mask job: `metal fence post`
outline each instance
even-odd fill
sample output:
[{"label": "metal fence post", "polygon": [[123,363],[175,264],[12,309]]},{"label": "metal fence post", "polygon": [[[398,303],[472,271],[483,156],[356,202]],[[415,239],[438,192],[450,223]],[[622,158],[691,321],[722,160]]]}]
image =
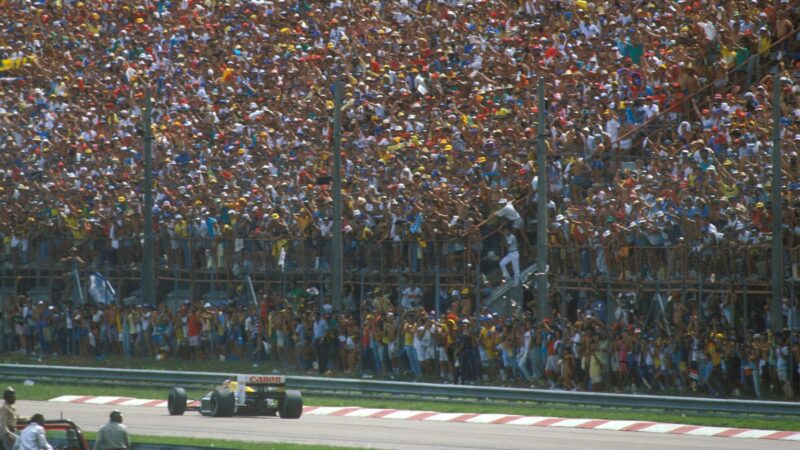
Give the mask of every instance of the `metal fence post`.
[{"label": "metal fence post", "polygon": [[77,307],[85,303],[85,300],[83,292],[82,285],[76,261],[72,260],[72,265],[71,274],[73,278],[75,285],[75,289],[72,294],[73,294],[73,306]]},{"label": "metal fence post", "polygon": [[440,277],[440,270],[439,261],[437,260],[434,268],[435,276],[435,289],[434,302],[436,318],[438,320],[440,316],[440,294],[441,290]]},{"label": "metal fence post", "polygon": [[144,222],[144,236],[142,276],[142,299],[144,304],[155,303],[155,283],[154,238],[152,212],[153,205],[152,142],[151,117],[151,88],[147,86],[144,92],[143,137],[144,143],[144,184],[142,188],[144,192],[143,218]]},{"label": "metal fence post", "polygon": [[701,321],[704,317],[704,291],[704,277],[702,259],[702,254],[701,256],[701,264],[699,264],[697,269],[698,285],[698,307],[700,314]]},{"label": "metal fence post", "polygon": [[482,249],[479,248],[477,258],[475,265],[475,284],[474,288],[475,290],[474,295],[476,300],[475,307],[473,310],[474,311],[480,312],[481,308],[482,299],[481,286],[482,279],[481,268],[481,257]]},{"label": "metal fence post", "polygon": [[343,90],[342,81],[338,77],[334,83],[333,140],[332,152],[333,160],[333,228],[331,273],[332,277],[332,298],[336,310],[341,310],[343,285],[343,265],[342,228],[341,205],[341,114]]},{"label": "metal fence post", "polygon": [[743,317],[744,315],[743,325],[745,330],[748,329],[749,321],[749,314],[748,295],[746,282],[742,280],[743,303]]},{"label": "metal fence post", "polygon": [[771,296],[771,306],[770,315],[771,329],[776,333],[782,330],[782,304],[784,279],[783,258],[783,231],[782,214],[783,202],[782,193],[781,122],[782,118],[781,97],[781,84],[778,65],[776,63],[772,72],[773,96],[772,100],[773,110],[772,125],[773,129],[772,152],[772,181],[771,199],[772,225]]},{"label": "metal fence post", "polygon": [[611,307],[613,300],[613,293],[611,284],[611,280],[609,271],[607,270],[605,274],[606,294],[606,305],[604,321],[607,329],[610,328],[610,322]]},{"label": "metal fence post", "polygon": [[[562,312],[562,317],[566,317],[566,303],[567,299],[566,294],[566,290],[565,277],[563,273],[559,277],[559,291],[561,299],[562,309],[561,314]],[[540,321],[544,318],[539,318]]]},{"label": "metal fence post", "polygon": [[188,271],[189,269],[189,284],[190,296],[192,301],[196,300],[196,293],[194,264],[195,252],[195,239],[190,237],[188,240],[188,248],[189,256],[188,260],[189,264]]},{"label": "metal fence post", "polygon": [[547,201],[548,203],[546,140],[547,134],[546,120],[545,83],[544,78],[539,78],[536,97],[538,106],[537,131],[537,258],[536,280],[537,290],[536,300],[538,320],[541,320],[550,313],[550,308],[548,294],[548,241],[547,218]]}]

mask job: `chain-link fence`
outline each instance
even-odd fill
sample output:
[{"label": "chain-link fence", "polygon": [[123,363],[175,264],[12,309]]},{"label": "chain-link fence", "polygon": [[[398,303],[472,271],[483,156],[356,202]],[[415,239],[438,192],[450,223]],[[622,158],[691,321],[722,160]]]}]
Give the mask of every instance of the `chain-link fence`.
[{"label": "chain-link fence", "polygon": [[[770,294],[771,245],[708,244],[683,242],[672,246],[645,246],[610,244],[589,241],[586,245],[552,245],[549,252],[549,272],[551,285],[582,290],[601,291],[612,297],[632,291],[678,290],[685,295],[703,295],[709,292],[730,291],[753,298]],[[211,292],[231,298],[248,293],[242,283],[252,283],[253,292],[283,295],[294,290],[315,287],[324,295],[329,292],[331,267],[331,241],[327,239],[171,238],[156,238],[155,266],[158,299],[137,300],[156,304],[175,291],[188,298],[197,299]],[[344,240],[343,272],[349,291],[356,301],[363,300],[376,287],[396,292],[413,279],[425,292],[426,304],[431,305],[438,294],[468,289],[472,299],[502,282],[498,261],[503,256],[498,234],[490,234],[438,241],[417,238],[392,241],[374,241],[352,237]],[[52,301],[87,301],[90,297],[90,276],[99,274],[113,286],[118,300],[137,296],[141,278],[143,240],[132,238],[114,240],[35,237],[28,239],[14,238],[5,242],[0,267],[0,292],[4,296],[26,294]],[[786,296],[789,302],[796,302],[794,283],[798,278],[799,248],[786,248],[782,270],[786,280]],[[523,245],[521,260],[522,269],[535,262],[535,250]]]}]

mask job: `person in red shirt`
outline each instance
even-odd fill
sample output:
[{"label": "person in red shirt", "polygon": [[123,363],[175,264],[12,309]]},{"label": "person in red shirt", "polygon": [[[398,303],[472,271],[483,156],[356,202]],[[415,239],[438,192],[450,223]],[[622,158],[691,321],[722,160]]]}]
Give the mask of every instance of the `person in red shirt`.
[{"label": "person in red shirt", "polygon": [[561,336],[561,329],[556,329],[554,333],[550,333],[546,345],[547,357],[545,367],[545,374],[548,380],[548,382],[551,388],[555,387],[559,376],[559,367],[558,362],[562,347]]},{"label": "person in red shirt", "polygon": [[755,227],[764,232],[768,232],[770,228],[770,221],[767,213],[764,208],[764,204],[761,202],[757,202],[752,214],[752,222]]},{"label": "person in red shirt", "polygon": [[192,360],[196,360],[198,355],[198,351],[200,344],[200,336],[202,329],[202,323],[195,307],[192,307],[188,322],[188,340],[190,352],[190,356]]}]

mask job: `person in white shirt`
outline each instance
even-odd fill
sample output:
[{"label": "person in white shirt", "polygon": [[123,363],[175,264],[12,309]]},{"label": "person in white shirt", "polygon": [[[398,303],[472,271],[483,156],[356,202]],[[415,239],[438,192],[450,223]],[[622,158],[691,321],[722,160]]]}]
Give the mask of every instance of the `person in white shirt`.
[{"label": "person in white shirt", "polygon": [[406,310],[410,310],[415,308],[421,303],[423,291],[418,287],[413,279],[409,281],[409,286],[404,289],[402,293],[401,303],[401,307]]},{"label": "person in white shirt", "polygon": [[526,319],[523,325],[522,343],[517,350],[516,360],[519,369],[526,381],[532,381],[532,376],[530,370],[528,367],[528,357],[530,350],[533,334],[530,322]]},{"label": "person in white shirt", "polygon": [[619,143],[617,142],[619,138],[619,133],[621,125],[614,112],[608,109],[607,119],[605,127],[605,131],[609,134],[611,142],[614,148],[619,148]]},{"label": "person in white shirt", "polygon": [[510,277],[506,266],[511,263],[513,271],[513,282],[514,286],[518,286],[520,282],[519,255],[517,240],[514,234],[508,227],[504,227],[502,232],[505,240],[507,251],[507,255],[499,262],[503,275],[504,279],[508,280]]},{"label": "person in white shirt", "polygon": [[497,216],[505,219],[512,223],[513,228],[516,230],[522,229],[524,224],[523,220],[518,212],[513,205],[513,203],[505,199],[500,199],[499,204],[501,205],[501,209],[495,212]]},{"label": "person in white shirt", "polygon": [[645,120],[649,120],[659,115],[660,109],[658,104],[651,95],[646,98],[646,103],[644,106]]},{"label": "person in white shirt", "polygon": [[16,442],[14,446],[14,450],[51,450],[54,448],[47,442],[44,426],[45,420],[42,414],[37,413],[32,416],[29,425],[21,432],[20,437]]}]

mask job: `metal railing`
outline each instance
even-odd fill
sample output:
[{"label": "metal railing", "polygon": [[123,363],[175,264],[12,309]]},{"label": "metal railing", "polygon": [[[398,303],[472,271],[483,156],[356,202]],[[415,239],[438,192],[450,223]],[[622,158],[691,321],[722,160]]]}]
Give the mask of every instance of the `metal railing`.
[{"label": "metal railing", "polygon": [[[323,293],[330,276],[331,264],[330,240],[325,238],[302,239],[223,238],[215,239],[197,238],[176,239],[160,238],[155,239],[157,300],[149,300],[144,303],[156,303],[172,290],[184,290],[191,299],[201,298],[208,291],[236,292],[248,274],[255,291],[285,294],[298,287],[317,286]],[[71,300],[75,293],[75,277],[70,274],[76,270],[86,295],[89,273],[100,272],[116,288],[119,300],[134,294],[141,281],[142,244],[134,239],[123,239],[117,244],[110,239],[75,240],[70,238],[49,238],[39,237],[0,252],[0,287],[2,296],[25,294],[34,289],[45,292],[49,301]],[[470,251],[465,244],[446,240],[428,241],[409,238],[398,241],[369,241],[352,238],[345,240],[343,267],[346,282],[354,287],[356,297],[363,297],[375,287],[399,287],[403,280],[413,277],[420,285],[433,286],[437,271],[442,288],[457,289],[474,285],[477,251]]]},{"label": "metal railing", "polygon": [[[371,394],[409,397],[446,398],[555,404],[583,405],[621,408],[716,412],[734,414],[755,414],[779,416],[800,416],[800,402],[765,401],[664,396],[562,391],[497,387],[432,384],[317,377],[287,376],[287,386],[305,392],[347,394]],[[0,364],[0,375],[9,379],[30,378],[36,380],[56,379],[61,380],[76,380],[83,384],[96,380],[133,383],[146,383],[152,386],[189,385],[202,385],[209,387],[219,384],[232,375],[227,373],[166,371],[55,366]]]},{"label": "metal railing", "polygon": [[[550,245],[549,274],[551,284],[567,290],[592,290],[615,295],[631,291],[660,291],[675,289],[701,297],[708,293],[733,291],[751,298],[768,295],[771,273],[769,245],[740,245],[734,242],[706,245],[683,242],[669,246],[649,246],[609,244],[589,241],[581,245],[572,241]],[[330,242],[324,239],[283,240],[219,238],[215,239],[180,239],[156,238],[156,277],[157,299],[139,302],[154,303],[164,300],[171,291],[182,292],[186,299],[201,299],[206,292],[220,292],[229,298],[253,288],[253,292],[286,295],[293,290],[317,286],[324,295],[330,280]],[[344,275],[356,304],[361,304],[375,287],[399,292],[411,276],[423,289],[427,305],[440,290],[470,288],[485,301],[499,281],[500,242],[488,224],[480,239],[425,241],[406,239],[399,242],[350,240],[344,251]],[[89,275],[95,271],[102,273],[116,289],[120,300],[134,294],[141,281],[141,244],[133,241],[115,247],[109,239],[75,241],[67,238],[36,238],[0,253],[0,305],[6,297],[37,291],[48,302],[73,299],[78,284],[83,285],[82,296],[87,297]],[[788,281],[799,281],[800,247],[788,247],[785,252],[783,270]],[[793,305],[797,297],[794,282],[787,284],[787,296]],[[535,259],[535,252],[525,251],[521,263],[524,268]],[[84,262],[75,265],[68,257],[73,246]],[[536,234],[530,233],[526,237],[534,243]],[[286,257],[279,257],[283,248]]]}]

